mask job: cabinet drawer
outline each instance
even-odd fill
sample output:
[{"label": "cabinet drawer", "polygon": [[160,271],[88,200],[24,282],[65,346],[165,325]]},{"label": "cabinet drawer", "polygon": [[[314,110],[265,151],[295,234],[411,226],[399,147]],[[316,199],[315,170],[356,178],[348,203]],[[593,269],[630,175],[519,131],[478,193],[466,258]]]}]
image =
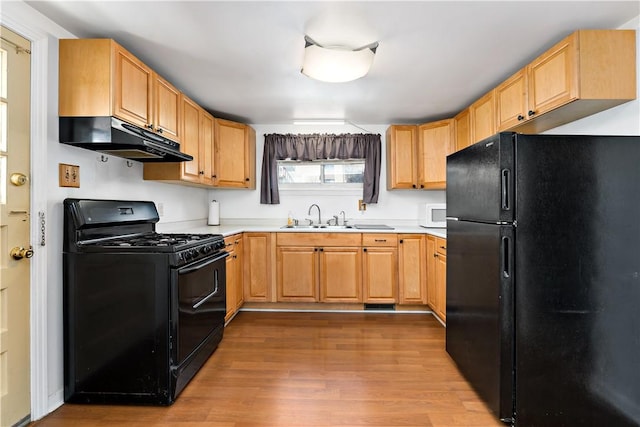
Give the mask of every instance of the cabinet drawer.
[{"label": "cabinet drawer", "polygon": [[228,252],[235,249],[235,245],[239,244],[242,238],[242,234],[236,234],[224,238],[225,248]]},{"label": "cabinet drawer", "polygon": [[446,239],[445,239],[437,237],[435,238],[436,246],[436,252],[440,254],[445,255],[447,254],[446,247]]},{"label": "cabinet drawer", "polygon": [[294,232],[290,233],[277,233],[276,240],[277,246],[355,246],[361,246],[361,233],[318,233],[314,232],[310,233],[299,233]]},{"label": "cabinet drawer", "polygon": [[397,246],[397,235],[389,233],[381,233],[377,234],[373,233],[362,233],[362,246]]}]

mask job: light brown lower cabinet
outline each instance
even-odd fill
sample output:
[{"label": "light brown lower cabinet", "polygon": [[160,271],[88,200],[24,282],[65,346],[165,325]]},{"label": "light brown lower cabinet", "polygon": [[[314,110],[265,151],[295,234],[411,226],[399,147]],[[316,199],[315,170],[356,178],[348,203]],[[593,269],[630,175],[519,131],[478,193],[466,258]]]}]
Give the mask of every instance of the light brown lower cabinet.
[{"label": "light brown lower cabinet", "polygon": [[276,256],[276,279],[277,301],[288,302],[362,302],[362,282],[361,233],[277,233]]},{"label": "light brown lower cabinet", "polygon": [[318,302],[318,247],[305,247],[287,246],[285,247],[278,247],[276,255],[277,263],[277,301],[282,302]]},{"label": "light brown lower cabinet", "polygon": [[243,240],[244,271],[243,275],[244,289],[244,301],[249,302],[267,302],[271,301],[271,290],[272,276],[274,260],[272,255],[275,242],[275,237],[271,238],[273,233],[265,232],[249,232],[244,233]]},{"label": "light brown lower cabinet", "polygon": [[444,322],[446,321],[446,239],[432,236],[426,236],[427,241],[426,245],[427,249],[427,300],[428,304],[436,315]]},{"label": "light brown lower cabinet", "polygon": [[364,301],[366,303],[375,303],[392,304],[398,302],[398,262],[397,235],[393,234],[367,234],[362,235],[362,247],[363,260],[362,264]]},{"label": "light brown lower cabinet", "polygon": [[320,302],[362,302],[362,265],[361,248],[359,247],[324,247],[319,249],[319,270]]},{"label": "light brown lower cabinet", "polygon": [[426,266],[425,262],[426,246],[425,247],[426,240],[425,236],[421,234],[400,234],[398,237],[398,244],[399,300],[400,304],[427,304]]},{"label": "light brown lower cabinet", "polygon": [[278,301],[287,302],[362,302],[361,254],[359,247],[304,247],[286,246],[277,248],[277,279]]},{"label": "light brown lower cabinet", "polygon": [[225,321],[230,320],[244,302],[243,295],[243,261],[242,234],[237,234],[225,238],[225,247],[229,255],[226,259],[226,310]]}]

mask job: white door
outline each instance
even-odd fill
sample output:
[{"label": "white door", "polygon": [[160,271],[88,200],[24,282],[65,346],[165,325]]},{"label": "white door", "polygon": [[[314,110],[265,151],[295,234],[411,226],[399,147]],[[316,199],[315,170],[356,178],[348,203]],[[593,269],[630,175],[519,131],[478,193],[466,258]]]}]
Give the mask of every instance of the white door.
[{"label": "white door", "polygon": [[33,253],[30,244],[30,191],[29,187],[30,163],[30,42],[3,27],[0,30],[1,39],[0,60],[0,262],[0,426],[10,426],[30,416],[30,311],[30,258]]}]

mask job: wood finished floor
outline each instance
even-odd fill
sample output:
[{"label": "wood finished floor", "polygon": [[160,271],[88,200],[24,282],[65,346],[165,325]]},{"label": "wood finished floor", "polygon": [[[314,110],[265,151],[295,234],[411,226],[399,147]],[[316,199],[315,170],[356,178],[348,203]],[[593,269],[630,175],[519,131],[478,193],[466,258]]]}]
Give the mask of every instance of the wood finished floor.
[{"label": "wood finished floor", "polygon": [[210,426],[233,427],[266,426],[453,426],[476,427],[505,426],[493,416],[458,372],[444,349],[445,329],[429,314],[245,312],[240,312],[227,327],[221,345],[171,407],[112,406],[65,404],[47,417],[30,425],[40,427],[75,426],[162,426],[199,427]]}]

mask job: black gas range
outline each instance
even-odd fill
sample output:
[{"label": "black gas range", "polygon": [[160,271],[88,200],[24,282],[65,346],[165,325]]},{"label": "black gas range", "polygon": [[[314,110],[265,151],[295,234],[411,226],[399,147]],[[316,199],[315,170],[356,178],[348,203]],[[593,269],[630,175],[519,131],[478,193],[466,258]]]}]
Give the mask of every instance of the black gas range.
[{"label": "black gas range", "polygon": [[164,405],[171,404],[216,348],[223,336],[226,305],[226,281],[224,240],[222,235],[210,234],[159,233],[154,230],[159,217],[154,203],[149,201],[66,199],[63,204],[64,216],[64,336],[65,401],[80,403],[131,403]]}]

